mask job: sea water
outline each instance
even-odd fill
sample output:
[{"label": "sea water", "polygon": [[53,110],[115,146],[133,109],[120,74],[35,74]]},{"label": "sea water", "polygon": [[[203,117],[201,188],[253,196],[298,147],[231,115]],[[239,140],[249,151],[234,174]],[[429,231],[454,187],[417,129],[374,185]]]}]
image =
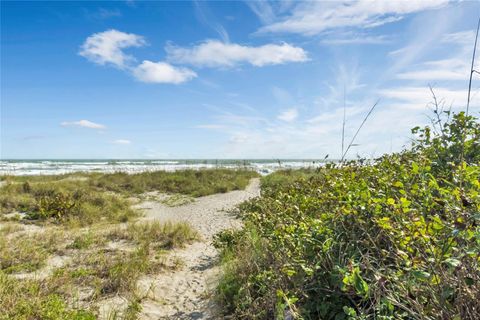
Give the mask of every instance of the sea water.
[{"label": "sea water", "polygon": [[0,175],[46,175],[63,174],[77,172],[97,172],[108,173],[119,172],[134,173],[156,171],[172,171],[188,169],[223,168],[230,168],[235,169],[242,168],[254,170],[262,174],[267,174],[280,169],[313,168],[320,166],[324,163],[322,160],[311,160],[313,159],[295,160],[288,159],[280,160],[253,159],[247,160],[234,159],[226,160],[207,159],[145,160],[107,160],[89,159],[87,160],[0,160]]}]

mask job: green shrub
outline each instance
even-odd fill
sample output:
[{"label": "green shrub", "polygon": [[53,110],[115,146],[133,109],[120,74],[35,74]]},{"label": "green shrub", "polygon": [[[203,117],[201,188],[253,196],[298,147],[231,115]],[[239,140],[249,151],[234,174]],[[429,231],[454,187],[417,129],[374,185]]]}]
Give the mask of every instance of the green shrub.
[{"label": "green shrub", "polygon": [[[480,176],[478,138],[477,134],[458,135],[460,128],[479,128],[473,117],[466,121],[461,114],[453,116],[445,127],[449,130],[433,135],[426,142],[421,136],[412,150],[384,156],[372,162],[356,161],[338,165],[330,164],[315,171],[297,171],[279,172],[262,179],[262,197],[241,205],[241,211],[246,224],[244,235],[233,239],[224,236],[224,274],[218,289],[218,297],[225,307],[225,312],[238,319],[281,319],[289,315],[301,319],[480,319]],[[459,146],[465,141],[464,156]],[[445,145],[441,139],[450,139]]]}]

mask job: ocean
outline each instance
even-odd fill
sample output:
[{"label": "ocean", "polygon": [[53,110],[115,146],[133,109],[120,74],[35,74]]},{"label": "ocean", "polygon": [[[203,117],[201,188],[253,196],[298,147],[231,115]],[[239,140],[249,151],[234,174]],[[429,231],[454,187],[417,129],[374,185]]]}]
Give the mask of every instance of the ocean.
[{"label": "ocean", "polygon": [[48,160],[0,160],[0,175],[46,175],[63,174],[77,172],[98,172],[107,173],[120,172],[133,173],[155,171],[173,171],[187,169],[220,168],[246,168],[257,171],[261,174],[267,174],[280,169],[311,168],[315,168],[323,164],[324,160],[300,159],[284,159],[277,160],[255,159],[244,160],[236,159],[225,160],[207,159],[200,159],[152,160],[102,160],[94,159],[72,160]]}]

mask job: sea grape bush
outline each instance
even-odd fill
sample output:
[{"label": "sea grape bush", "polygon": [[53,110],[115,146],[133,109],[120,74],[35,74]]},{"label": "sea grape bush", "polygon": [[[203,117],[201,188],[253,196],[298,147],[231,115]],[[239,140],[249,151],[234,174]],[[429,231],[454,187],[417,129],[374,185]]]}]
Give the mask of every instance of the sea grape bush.
[{"label": "sea grape bush", "polygon": [[244,231],[237,233],[235,241],[228,237],[228,243],[223,250],[224,274],[219,286],[219,297],[225,307],[225,312],[242,319],[480,319],[480,167],[479,124],[476,118],[459,113],[444,123],[442,131],[434,132],[427,128],[413,130],[421,135],[410,150],[381,157],[372,163],[354,161],[344,164],[330,164],[317,170],[287,171],[279,172],[262,179],[262,196],[243,204],[240,209],[245,223]]}]

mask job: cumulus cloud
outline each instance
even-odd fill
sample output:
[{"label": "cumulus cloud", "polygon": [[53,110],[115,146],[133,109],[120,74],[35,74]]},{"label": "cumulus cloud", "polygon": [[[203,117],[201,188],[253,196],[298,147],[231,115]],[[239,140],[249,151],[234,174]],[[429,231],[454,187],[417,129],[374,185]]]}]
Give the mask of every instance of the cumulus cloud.
[{"label": "cumulus cloud", "polygon": [[[398,0],[394,1],[374,0],[360,0],[358,1],[338,1],[316,2],[304,2],[300,3],[291,10],[289,15],[267,24],[259,30],[262,32],[276,32],[297,33],[307,35],[317,34],[328,30],[349,27],[371,28],[400,20],[404,15],[430,9],[434,9],[439,8],[447,4],[450,0]],[[263,18],[266,15],[271,17],[270,11],[263,14],[265,10],[271,10],[271,8],[255,8],[254,12],[260,17],[262,21],[269,21]]]},{"label": "cumulus cloud", "polygon": [[130,140],[122,139],[117,139],[119,140],[114,140],[112,143],[116,144],[125,145],[131,144],[131,141]]},{"label": "cumulus cloud", "polygon": [[283,64],[289,62],[302,62],[308,60],[307,53],[302,48],[293,46],[287,43],[277,44],[268,44],[256,47],[248,46],[232,43],[226,43],[216,40],[207,40],[198,45],[191,48],[185,48],[172,45],[165,47],[168,54],[168,60],[180,63],[184,63],[198,66],[215,67],[231,67],[245,63],[260,67],[267,65]]},{"label": "cumulus cloud", "polygon": [[130,47],[138,47],[143,46],[147,43],[143,37],[132,33],[127,33],[112,29],[104,32],[96,33],[87,38],[81,48],[79,54],[92,62],[102,65],[111,65],[119,68],[129,73],[140,81],[148,83],[168,83],[179,84],[190,80],[198,76],[195,72],[187,68],[177,67],[165,62],[153,62],[145,59],[141,64],[133,65],[136,60],[133,56],[126,54],[123,50]]},{"label": "cumulus cloud", "polygon": [[187,68],[180,67],[176,67],[168,63],[164,62],[154,62],[146,60],[132,70],[133,74],[135,78],[143,82],[150,83],[168,83],[179,84],[191,80],[198,76],[195,72]]},{"label": "cumulus cloud", "polygon": [[104,129],[107,127],[104,125],[92,122],[88,120],[80,120],[78,121],[73,121],[71,122],[65,121],[61,123],[61,126],[66,127],[71,126],[76,127],[80,127],[94,129]]},{"label": "cumulus cloud", "polygon": [[292,108],[287,110],[286,110],[278,115],[277,119],[287,122],[291,122],[298,118],[298,110],[294,108]]},{"label": "cumulus cloud", "polygon": [[79,52],[80,55],[97,64],[103,65],[107,65],[107,64],[115,66],[119,68],[125,68],[131,62],[135,61],[134,57],[123,52],[123,49],[131,47],[139,47],[144,46],[146,42],[143,37],[132,33],[126,33],[112,29],[107,31],[96,33],[88,37],[83,44]]}]

